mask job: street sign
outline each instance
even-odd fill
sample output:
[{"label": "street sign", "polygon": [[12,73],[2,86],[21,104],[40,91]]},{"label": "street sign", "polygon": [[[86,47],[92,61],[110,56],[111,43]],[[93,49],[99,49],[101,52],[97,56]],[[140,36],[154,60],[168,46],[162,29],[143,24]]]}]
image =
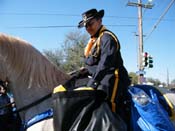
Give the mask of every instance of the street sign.
[{"label": "street sign", "polygon": [[145,75],[147,73],[143,70],[138,70],[140,71],[136,71],[136,74],[139,75]]}]

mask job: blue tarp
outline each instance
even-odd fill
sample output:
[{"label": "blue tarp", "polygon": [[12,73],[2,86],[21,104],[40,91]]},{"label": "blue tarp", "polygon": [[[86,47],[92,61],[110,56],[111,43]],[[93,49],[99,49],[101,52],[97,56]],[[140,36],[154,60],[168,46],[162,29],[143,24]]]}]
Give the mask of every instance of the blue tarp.
[{"label": "blue tarp", "polygon": [[156,93],[153,89],[148,88],[147,89],[145,85],[145,90],[149,90],[150,94],[149,96],[143,89],[142,89],[136,86],[132,86],[134,87],[130,87],[129,92],[131,95],[133,104],[132,105],[132,113],[131,117],[132,123],[131,123],[133,131],[175,131],[175,129],[169,117],[168,113],[165,109],[160,103]]},{"label": "blue tarp", "polygon": [[32,118],[27,122],[26,123],[24,126],[25,130],[26,129],[38,122],[43,121],[41,120],[47,119],[53,117],[53,109],[48,109],[48,110],[37,115]]}]

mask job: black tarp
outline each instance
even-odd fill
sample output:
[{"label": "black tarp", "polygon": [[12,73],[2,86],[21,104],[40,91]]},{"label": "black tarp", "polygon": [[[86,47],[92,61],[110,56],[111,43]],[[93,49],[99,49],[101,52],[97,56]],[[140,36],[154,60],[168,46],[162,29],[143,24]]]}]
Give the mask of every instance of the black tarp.
[{"label": "black tarp", "polygon": [[55,131],[126,131],[126,125],[122,119],[116,114],[112,112],[106,99],[106,97],[105,93],[99,90],[82,90],[80,91],[70,91],[58,92],[53,94],[53,102],[54,110],[53,108],[54,123],[54,127]]}]

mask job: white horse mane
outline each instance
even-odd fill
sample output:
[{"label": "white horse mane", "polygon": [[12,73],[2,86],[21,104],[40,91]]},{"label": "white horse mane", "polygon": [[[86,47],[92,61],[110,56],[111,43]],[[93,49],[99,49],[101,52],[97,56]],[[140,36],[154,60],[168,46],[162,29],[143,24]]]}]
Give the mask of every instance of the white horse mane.
[{"label": "white horse mane", "polygon": [[[10,84],[9,85],[14,95],[16,104],[20,108],[42,97],[52,91],[53,88],[58,85],[69,79],[69,76],[65,73],[57,68],[45,57],[37,50],[33,47],[27,42],[18,38],[12,37],[4,34],[0,34],[0,79],[3,80],[8,80]],[[49,103],[51,102],[43,102],[39,107],[39,105],[30,109],[33,113],[34,114],[30,113],[23,112],[23,116],[25,113],[25,118],[23,119],[29,118],[38,113],[46,110],[45,107],[49,108],[51,104]]]},{"label": "white horse mane", "polygon": [[[34,48],[27,42],[18,38],[11,37],[3,34],[0,34],[0,60],[2,61],[1,64],[5,65],[7,70],[0,70],[0,72],[4,71],[6,71],[0,74],[8,74],[8,76],[11,76],[11,79],[20,79],[21,81],[30,82],[28,89],[29,87],[30,89],[31,84],[34,84],[42,86],[48,86],[50,85],[52,81],[56,81],[55,80],[49,81],[47,80],[50,79],[58,79],[55,77],[53,77],[55,73],[58,69],[49,62],[39,51]],[[65,78],[65,73],[59,70],[59,74],[58,74],[60,79],[61,79],[63,75]],[[5,76],[1,76],[1,78],[3,77]],[[15,77],[14,75],[15,73]]]}]

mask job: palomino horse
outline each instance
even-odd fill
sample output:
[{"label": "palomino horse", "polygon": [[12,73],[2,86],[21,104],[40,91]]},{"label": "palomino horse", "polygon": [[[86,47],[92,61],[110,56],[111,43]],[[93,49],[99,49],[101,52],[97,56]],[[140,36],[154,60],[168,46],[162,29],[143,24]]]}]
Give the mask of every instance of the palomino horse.
[{"label": "palomino horse", "polygon": [[[8,80],[10,89],[13,93],[17,108],[18,109],[30,104],[35,101],[52,92],[53,88],[69,79],[69,75],[61,71],[42,55],[39,51],[34,48],[27,42],[18,38],[12,37],[4,34],[0,34],[0,79],[3,80]],[[33,117],[34,116],[42,112],[43,112],[52,107],[52,103],[50,98],[46,100],[45,100],[38,104],[20,112],[20,115],[23,122],[27,121]],[[43,131],[51,131],[53,127],[52,122],[53,118],[48,120],[44,122],[50,121],[50,126],[47,125],[49,124],[42,124],[45,125],[40,128]],[[39,131],[39,129],[35,130]]]},{"label": "palomino horse", "polygon": [[[53,88],[63,83],[70,78],[70,76],[56,68],[53,64],[46,59],[41,53],[31,46],[28,42],[21,40],[17,38],[2,34],[0,34],[0,79],[6,81],[4,80],[8,80],[10,89],[13,93],[17,108],[18,109],[30,104],[52,92]],[[52,103],[51,99],[47,99],[38,104],[35,105],[20,112],[20,115],[23,122],[27,121],[38,114],[43,112],[52,107]],[[53,117],[39,122],[28,128],[27,131],[54,131],[53,124]]]}]

